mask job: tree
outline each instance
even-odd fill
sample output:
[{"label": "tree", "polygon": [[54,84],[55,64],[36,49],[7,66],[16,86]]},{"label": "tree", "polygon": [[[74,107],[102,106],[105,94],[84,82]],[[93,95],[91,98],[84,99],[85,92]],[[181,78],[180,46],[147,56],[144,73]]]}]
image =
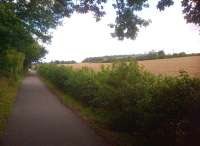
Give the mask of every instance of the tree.
[{"label": "tree", "polygon": [[46,55],[47,52],[44,47],[40,45],[35,41],[31,43],[30,43],[28,47],[27,45],[27,48],[21,51],[25,54],[24,67],[31,67],[29,66],[33,63],[37,63],[42,58]]},{"label": "tree", "polygon": [[32,41],[32,36],[28,33],[26,29],[24,29],[24,26],[20,19],[12,12],[9,5],[8,4],[2,5],[1,3],[0,8],[0,46],[0,53],[9,48],[16,48],[17,50],[25,48],[27,44],[31,41]]},{"label": "tree", "polygon": [[[198,0],[182,0],[182,5],[184,9],[183,10],[183,14],[185,15],[184,17],[188,23],[193,23],[199,26],[200,26],[200,1]],[[173,0],[160,0],[157,5],[158,9],[163,10],[168,6],[168,7],[174,4]]]},{"label": "tree", "polygon": [[[29,32],[36,38],[41,40],[44,42],[46,42],[50,40],[51,36],[49,32],[50,27],[51,28],[55,28],[58,24],[61,24],[62,18],[65,17],[69,17],[75,10],[81,13],[85,13],[89,11],[89,10],[94,12],[96,17],[99,17],[103,15],[103,12],[100,11],[100,6],[97,7],[97,6],[96,2],[92,1],[92,4],[89,4],[89,0],[88,2],[82,2],[81,0],[79,4],[75,4],[75,1],[67,0],[0,0],[0,5],[7,6],[12,13],[23,23],[25,29]],[[102,3],[102,0],[98,2]]]},{"label": "tree", "polygon": [[8,50],[7,50],[1,54],[0,55],[0,69],[1,67],[0,73],[1,75],[8,76],[16,77],[18,74],[23,72],[23,66],[25,57],[24,53],[17,52],[16,50],[10,49]]},{"label": "tree", "polygon": [[157,52],[158,58],[164,58],[166,56],[164,51],[162,50],[161,50]]},{"label": "tree", "polygon": [[38,44],[38,41],[34,38],[33,34],[29,32],[26,28],[26,26],[18,16],[14,14],[12,9],[13,9],[12,5],[8,3],[4,3],[3,5],[1,2],[0,7],[0,73],[2,73],[5,75],[13,75],[19,73],[22,67],[25,69],[33,62],[36,62],[46,54],[46,52],[45,48]]},{"label": "tree", "polygon": [[0,49],[0,54],[1,54],[7,50],[10,49],[14,49],[17,51],[25,54],[25,60],[26,64],[29,64],[36,61],[40,58],[44,56],[46,53],[44,47],[40,46],[36,40],[33,37],[25,28],[25,26],[18,17],[14,14],[12,12],[10,5],[6,4],[2,5],[0,5]]},{"label": "tree", "polygon": [[[0,5],[9,4],[13,13],[24,25],[25,29],[31,33],[34,37],[43,41],[44,42],[49,41],[51,37],[49,30],[50,28],[54,28],[62,22],[62,17],[70,17],[73,12],[86,13],[90,11],[95,15],[97,22],[104,14],[105,16],[104,5],[108,0],[75,0],[77,1],[69,0],[0,0]],[[135,39],[139,30],[140,26],[147,26],[149,23],[149,21],[142,18],[137,15],[136,12],[148,7],[148,0],[116,0],[112,2],[116,12],[116,19],[115,24],[109,25],[115,30],[112,34],[113,37],[118,37],[121,41],[125,38]],[[188,23],[192,23],[200,25],[200,0],[182,0],[182,5],[184,9],[183,12]],[[157,7],[161,10],[165,10],[165,7],[173,5],[174,0],[159,0]]]}]

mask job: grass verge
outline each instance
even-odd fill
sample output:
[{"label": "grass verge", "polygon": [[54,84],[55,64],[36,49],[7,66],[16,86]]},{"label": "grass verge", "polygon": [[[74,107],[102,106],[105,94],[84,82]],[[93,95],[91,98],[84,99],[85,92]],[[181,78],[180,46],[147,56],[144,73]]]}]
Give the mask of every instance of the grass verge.
[{"label": "grass verge", "polygon": [[41,77],[40,78],[51,91],[58,97],[62,104],[63,104],[69,108],[85,122],[93,129],[94,129],[97,134],[107,141],[110,145],[111,146],[132,146],[132,145],[137,143],[135,138],[125,133],[121,133],[113,131],[108,128],[105,127],[101,122],[102,119],[99,119],[98,114],[99,113],[96,113],[89,108],[80,103],[79,101],[63,92],[60,90],[49,81]]},{"label": "grass verge", "polygon": [[15,80],[4,78],[0,78],[0,138],[1,138],[4,132],[6,126],[7,120],[10,114],[13,104],[15,100],[16,94],[18,90],[18,88],[20,84],[20,80],[15,81]]}]

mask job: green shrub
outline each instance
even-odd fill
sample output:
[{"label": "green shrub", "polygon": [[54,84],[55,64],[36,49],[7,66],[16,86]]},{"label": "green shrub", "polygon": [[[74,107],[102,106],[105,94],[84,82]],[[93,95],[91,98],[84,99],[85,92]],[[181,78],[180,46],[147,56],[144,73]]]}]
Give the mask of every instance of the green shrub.
[{"label": "green shrub", "polygon": [[[171,145],[174,140],[174,145],[199,145],[199,140],[196,138],[200,136],[200,130],[198,124],[200,121],[199,115],[200,111],[200,80],[198,79],[191,78],[186,74],[182,74],[178,77],[168,77],[160,79],[154,86],[152,92],[153,90],[153,97],[148,105],[147,110],[152,117],[151,123],[149,127],[150,131],[144,131],[149,134],[150,139],[154,145],[162,145],[167,146]],[[159,139],[156,138],[159,137]]]},{"label": "green shrub", "polygon": [[199,116],[200,110],[200,79],[188,77],[187,73],[182,72],[179,77],[172,77],[156,76],[147,72],[140,68],[136,62],[132,62],[128,63],[114,63],[111,67],[104,68],[99,72],[94,72],[93,70],[86,68],[79,70],[74,70],[70,67],[51,65],[41,65],[38,70],[41,76],[49,80],[60,89],[78,100],[95,111],[106,126],[114,130],[125,132],[141,140],[139,145],[158,146],[175,146],[200,145],[198,138],[200,135],[200,125],[199,127],[200,120]]}]

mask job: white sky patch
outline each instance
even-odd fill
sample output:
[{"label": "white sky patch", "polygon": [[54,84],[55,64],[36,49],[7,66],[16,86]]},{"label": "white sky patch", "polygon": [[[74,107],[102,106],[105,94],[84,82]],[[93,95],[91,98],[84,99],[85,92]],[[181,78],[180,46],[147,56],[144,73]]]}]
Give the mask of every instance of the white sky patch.
[{"label": "white sky patch", "polygon": [[200,36],[199,32],[200,28],[194,27],[196,26],[190,24],[186,24],[182,14],[180,3],[175,3],[175,5],[167,9],[163,12],[159,12],[156,8],[155,4],[151,4],[151,7],[142,11],[140,14],[143,17],[147,19],[151,19],[152,23],[145,28],[141,29],[136,40],[128,40],[120,41],[116,38],[112,38],[109,34],[113,31],[107,25],[112,22],[114,22],[115,16],[114,12],[109,5],[107,7],[108,11],[106,16],[104,16],[100,22],[96,22],[91,13],[83,15],[79,14],[75,14],[70,18],[65,18],[62,26],[60,26],[54,31],[53,36],[52,43],[46,47],[49,53],[46,57],[45,61],[58,60],[75,60],[80,62],[87,57],[101,56],[110,55],[118,55],[131,54],[146,53],[152,50],[163,50],[167,53],[182,52],[192,53],[200,52]]}]

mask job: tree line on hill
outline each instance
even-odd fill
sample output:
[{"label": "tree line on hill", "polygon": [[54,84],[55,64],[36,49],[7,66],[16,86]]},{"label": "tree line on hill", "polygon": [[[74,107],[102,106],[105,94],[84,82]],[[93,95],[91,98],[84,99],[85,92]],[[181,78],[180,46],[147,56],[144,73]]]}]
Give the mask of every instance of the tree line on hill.
[{"label": "tree line on hill", "polygon": [[[184,52],[170,54],[166,54],[163,50],[157,51],[156,51],[153,50],[146,54],[142,54],[124,55],[115,55],[111,56],[93,57],[89,57],[83,60],[82,63],[110,63],[118,61],[120,61],[124,62],[136,60],[140,61],[145,60],[161,59],[172,58],[181,57],[192,56],[196,56],[200,55],[200,53],[195,53],[187,54]],[[50,64],[76,64],[77,62],[73,60],[67,60],[69,61],[63,60],[53,60],[47,63]]]},{"label": "tree line on hill", "polygon": [[171,58],[180,57],[193,56],[200,55],[200,53],[197,53],[187,54],[184,52],[170,54],[166,54],[163,50],[157,51],[152,50],[152,51],[148,52],[150,53],[145,54],[141,54],[125,55],[115,55],[111,56],[95,57],[91,57],[87,58],[82,61],[84,63],[111,63],[117,61],[124,61],[139,60],[137,61],[145,60],[162,59]]},{"label": "tree line on hill", "polygon": [[60,60],[62,61],[56,60],[54,61],[50,61],[49,64],[76,64],[77,62],[73,60],[68,61]]}]

